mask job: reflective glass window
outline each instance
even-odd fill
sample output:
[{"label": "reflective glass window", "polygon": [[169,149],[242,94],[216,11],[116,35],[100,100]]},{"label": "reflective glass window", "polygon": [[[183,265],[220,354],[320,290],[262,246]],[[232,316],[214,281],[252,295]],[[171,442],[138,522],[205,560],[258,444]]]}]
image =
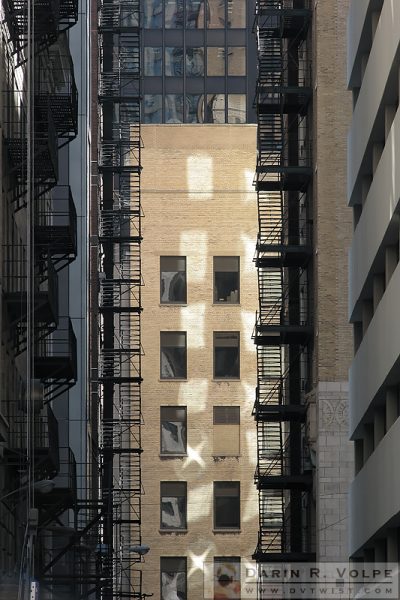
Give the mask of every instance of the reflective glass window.
[{"label": "reflective glass window", "polygon": [[246,52],[245,47],[228,47],[228,75],[235,76],[246,76]]},{"label": "reflective glass window", "polygon": [[162,95],[144,95],[144,123],[162,123]]},{"label": "reflective glass window", "polygon": [[214,257],[214,290],[213,299],[214,303],[220,303],[239,304],[239,257],[230,257]]},{"label": "reflective glass window", "polygon": [[195,29],[204,28],[204,0],[186,0],[186,28],[191,29]]},{"label": "reflective glass window", "polygon": [[225,94],[207,94],[207,100],[205,108],[205,122],[212,123],[218,123],[220,124],[225,123]]},{"label": "reflective glass window", "polygon": [[228,97],[228,123],[238,124],[246,122],[246,96],[243,94],[230,94]]},{"label": "reflective glass window", "polygon": [[186,513],[187,497],[187,486],[186,482],[175,482],[168,481],[164,482],[160,482],[160,529],[186,529],[187,525]]},{"label": "reflective glass window", "polygon": [[162,47],[144,47],[144,76],[162,76]]},{"label": "reflective glass window", "polygon": [[186,77],[197,77],[204,76],[204,48],[201,47],[195,48],[188,47],[190,48],[186,48]]},{"label": "reflective glass window", "polygon": [[225,481],[223,482],[214,482],[214,528],[217,529],[240,529],[240,482]]},{"label": "reflective glass window", "polygon": [[186,97],[186,106],[185,121],[188,123],[204,123],[204,95],[195,95],[187,94]]},{"label": "reflective glass window", "polygon": [[165,75],[168,76],[182,77],[184,72],[183,67],[183,48],[179,47],[165,47]]},{"label": "reflective glass window", "polygon": [[228,28],[246,28],[246,0],[227,0],[227,24]]},{"label": "reflective glass window", "polygon": [[153,28],[160,29],[162,26],[162,0],[144,0],[144,28]]},{"label": "reflective glass window", "polygon": [[160,337],[160,370],[161,379],[179,379],[186,378],[187,374],[187,361],[186,338],[186,332],[161,332]]},{"label": "reflective glass window", "polygon": [[172,256],[161,256],[160,259],[160,302],[168,304],[172,303],[179,304],[186,303],[186,257]]},{"label": "reflective glass window", "polygon": [[162,406],[160,409],[160,418],[161,454],[175,455],[176,454],[186,454],[187,450],[187,408],[182,406]]},{"label": "reflective glass window", "polygon": [[207,28],[225,28],[225,0],[209,0],[207,4]]},{"label": "reflective glass window", "polygon": [[161,600],[169,600],[174,599],[183,600],[187,600],[187,559],[184,557],[169,557],[160,557],[160,576],[161,580],[160,584],[161,594]]},{"label": "reflective glass window", "polygon": [[183,95],[178,94],[165,95],[165,123],[183,123]]},{"label": "reflective glass window", "polygon": [[165,0],[165,28],[182,28],[184,20],[184,0]]},{"label": "reflective glass window", "polygon": [[225,76],[225,48],[221,47],[207,47],[207,76]]},{"label": "reflective glass window", "polygon": [[239,341],[239,332],[229,331],[222,332],[214,332],[214,378],[223,378],[238,379],[240,376]]},{"label": "reflective glass window", "polygon": [[239,599],[241,596],[241,561],[240,557],[214,557],[214,598],[224,598]]}]

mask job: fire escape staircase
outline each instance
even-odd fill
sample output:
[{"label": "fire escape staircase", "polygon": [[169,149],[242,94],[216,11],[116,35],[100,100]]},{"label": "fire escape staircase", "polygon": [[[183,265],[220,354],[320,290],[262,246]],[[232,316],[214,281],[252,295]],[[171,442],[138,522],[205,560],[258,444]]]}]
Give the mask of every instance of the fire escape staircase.
[{"label": "fire escape staircase", "polygon": [[254,262],[258,270],[259,307],[253,337],[257,347],[257,380],[256,399],[253,412],[257,427],[258,461],[255,474],[255,481],[259,494],[259,540],[253,557],[260,562],[312,560],[315,556],[308,539],[304,534],[304,505],[309,505],[312,487],[312,472],[304,439],[306,412],[304,399],[310,367],[313,331],[310,303],[312,244],[312,225],[310,199],[312,195],[312,163],[309,125],[312,94],[308,50],[310,32],[311,12],[308,0],[257,0],[255,26],[258,42],[258,77],[256,97],[258,120],[258,154],[255,182],[258,199],[258,235]]}]

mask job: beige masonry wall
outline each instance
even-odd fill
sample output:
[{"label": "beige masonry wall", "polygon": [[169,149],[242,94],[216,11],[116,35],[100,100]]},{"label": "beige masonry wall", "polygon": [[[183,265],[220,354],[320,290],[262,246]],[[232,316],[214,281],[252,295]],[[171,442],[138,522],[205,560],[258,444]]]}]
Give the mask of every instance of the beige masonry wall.
[{"label": "beige masonry wall", "polygon": [[316,452],[316,539],[317,558],[321,560],[346,560],[348,556],[348,491],[353,469],[353,448],[348,439],[348,373],[353,351],[352,332],[348,320],[348,253],[352,232],[352,216],[346,202],[346,154],[347,132],[351,114],[351,95],[346,88],[346,37],[349,0],[322,0],[314,2],[313,29],[314,42],[313,61],[314,85],[313,109],[314,203],[314,297],[315,332],[314,345],[313,391],[310,397],[311,436]]},{"label": "beige masonry wall", "polygon": [[[143,272],[144,278],[142,335],[145,354],[143,358],[143,482],[145,493],[143,500],[143,542],[151,547],[144,564],[144,591],[160,598],[160,556],[187,557],[188,597],[192,600],[203,598],[203,563],[217,556],[240,556],[243,562],[249,560],[257,542],[258,518],[258,501],[253,479],[257,456],[255,423],[251,415],[256,381],[255,347],[251,339],[257,302],[257,279],[253,259],[257,229],[256,197],[252,185],[255,164],[256,128],[251,125],[156,125],[143,126],[143,190],[142,201],[144,213]],[[188,431],[187,456],[180,458],[160,458],[160,405],[187,405]],[[188,530],[183,533],[160,533],[160,481],[186,481],[188,493]],[[213,481],[241,481],[241,530],[234,533],[213,532]],[[213,458],[213,406],[240,406],[240,457]],[[160,255],[187,256],[187,306],[160,305]],[[160,381],[160,331],[187,331],[187,381]],[[240,331],[240,381],[213,381],[213,331]],[[213,305],[213,256],[240,256],[240,305]]]}]

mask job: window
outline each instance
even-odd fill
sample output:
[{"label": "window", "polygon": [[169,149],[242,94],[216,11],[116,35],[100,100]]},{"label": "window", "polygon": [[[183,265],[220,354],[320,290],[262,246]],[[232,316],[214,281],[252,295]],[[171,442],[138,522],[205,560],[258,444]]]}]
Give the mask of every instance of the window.
[{"label": "window", "polygon": [[187,525],[186,515],[187,493],[187,486],[186,482],[160,482],[160,529],[186,529]]},{"label": "window", "polygon": [[195,48],[190,47],[186,49],[186,77],[200,77],[204,75],[204,48],[199,47]]},{"label": "window", "polygon": [[162,76],[162,47],[144,47],[144,76]]},{"label": "window", "polygon": [[187,418],[187,408],[179,406],[162,406],[160,409],[160,420],[161,454],[171,455],[178,454],[176,455],[186,454],[187,450],[186,446]]},{"label": "window", "polygon": [[235,304],[239,303],[239,257],[214,257],[214,303],[226,303]]},{"label": "window", "polygon": [[214,482],[214,529],[240,529],[240,482]]},{"label": "window", "polygon": [[186,557],[160,557],[160,564],[161,586],[161,600],[170,600],[172,597],[176,600],[186,600],[187,596],[187,574]]},{"label": "window", "polygon": [[218,123],[220,124],[225,123],[225,94],[208,94],[205,109],[205,122],[210,123]]},{"label": "window", "polygon": [[247,3],[242,0],[227,0],[227,7],[228,17],[227,22],[228,28],[246,28],[246,7]]},{"label": "window", "polygon": [[186,103],[185,107],[186,111],[185,116],[185,121],[188,123],[202,123],[204,120],[203,114],[204,112],[204,96],[200,95],[186,94]]},{"label": "window", "polygon": [[144,123],[162,123],[162,95],[144,95]]},{"label": "window", "polygon": [[187,377],[187,367],[186,363],[187,359],[186,344],[186,332],[161,332],[160,337],[160,373],[161,379],[182,379]]},{"label": "window", "polygon": [[243,94],[229,94],[228,97],[228,123],[237,124],[246,123],[246,96]]},{"label": "window", "polygon": [[165,75],[168,76],[183,77],[183,56],[184,56],[182,47],[165,47]]},{"label": "window", "polygon": [[228,47],[228,75],[233,76],[246,76],[246,51],[245,47]]},{"label": "window", "polygon": [[207,7],[208,8],[207,23],[208,28],[225,28],[225,0],[209,0]]},{"label": "window", "polygon": [[207,47],[207,76],[225,76],[225,48],[221,47]]},{"label": "window", "polygon": [[165,100],[165,123],[183,123],[183,95],[177,94],[175,95],[166,95]]},{"label": "window", "polygon": [[214,378],[240,378],[239,355],[239,332],[214,332]]},{"label": "window", "polygon": [[176,304],[186,303],[187,298],[186,289],[186,257],[160,256],[160,273],[161,277],[160,288],[160,302],[163,303],[178,303]]},{"label": "window", "polygon": [[187,29],[200,29],[204,27],[204,4],[203,0],[186,0],[186,25]]},{"label": "window", "polygon": [[227,406],[215,406],[213,413],[213,422],[214,426],[213,431],[214,438],[213,445],[213,452],[214,456],[238,456],[240,453],[240,408]]},{"label": "window", "polygon": [[240,569],[241,565],[240,561],[240,557],[214,557],[214,598],[219,598],[240,599],[241,590],[240,577]]},{"label": "window", "polygon": [[144,5],[144,28],[162,28],[162,0],[145,0]]},{"label": "window", "polygon": [[183,2],[180,0],[165,0],[165,28],[183,28]]}]

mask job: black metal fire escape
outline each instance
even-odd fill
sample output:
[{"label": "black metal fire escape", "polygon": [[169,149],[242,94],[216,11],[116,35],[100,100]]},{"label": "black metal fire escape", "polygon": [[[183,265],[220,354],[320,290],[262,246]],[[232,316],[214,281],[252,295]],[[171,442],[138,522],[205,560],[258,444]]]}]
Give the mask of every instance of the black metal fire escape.
[{"label": "black metal fire escape", "polygon": [[258,562],[313,560],[309,518],[312,484],[311,466],[304,441],[306,411],[304,401],[311,365],[313,329],[311,309],[312,209],[312,170],[310,116],[311,88],[310,43],[311,11],[308,0],[257,0],[255,24],[258,46],[258,77],[256,98],[258,118],[258,155],[255,182],[258,198],[259,230],[255,260],[258,271],[259,307],[254,337],[257,348],[257,386],[254,413],[257,426],[258,460],[255,479],[259,494],[259,538],[254,557]]},{"label": "black metal fire escape", "polygon": [[[77,216],[69,185],[59,185],[59,149],[77,136],[78,128],[78,98],[68,41],[65,31],[78,21],[78,0],[41,0],[32,4],[30,27],[28,21],[28,0],[9,0],[4,4],[5,18],[3,25],[8,31],[7,59],[10,67],[3,95],[8,117],[3,130],[5,152],[3,170],[7,175],[4,186],[8,185],[12,228],[6,235],[3,251],[2,288],[7,313],[3,323],[9,334],[7,342],[15,358],[25,352],[32,352],[32,414],[26,413],[26,385],[21,384],[20,398],[9,402],[9,438],[6,444],[7,474],[12,488],[17,489],[26,481],[27,465],[27,428],[31,428],[33,452],[33,477],[35,482],[52,482],[45,495],[34,491],[34,503],[38,514],[35,529],[35,546],[33,558],[36,580],[45,594],[53,594],[59,598],[79,598],[86,589],[83,579],[87,575],[88,555],[94,556],[94,547],[86,549],[81,542],[87,526],[87,511],[84,518],[78,514],[84,504],[92,502],[77,492],[77,467],[74,455],[69,447],[60,446],[59,425],[52,409],[57,398],[75,384],[77,377],[77,347],[71,319],[59,313],[58,272],[77,257]],[[3,503],[15,520],[15,532],[20,531],[26,515],[23,492],[18,495],[11,493]],[[28,246],[26,238],[20,236],[18,222],[24,219],[21,213],[28,205],[30,210],[32,273],[29,282],[27,267]],[[16,64],[26,72],[28,57],[32,66],[33,85],[29,99],[26,86],[13,70]],[[28,143],[32,149],[32,189],[28,197]],[[33,293],[31,338],[28,329],[28,289]],[[31,102],[34,107],[32,114],[32,130],[28,140],[27,113]],[[17,533],[16,540],[24,553],[24,546]],[[24,571],[25,565],[23,555],[19,564]]]},{"label": "black metal fire escape", "polygon": [[131,549],[141,544],[141,440],[140,436],[141,416],[141,346],[140,329],[141,301],[141,257],[140,252],[141,230],[140,181],[141,165],[140,104],[140,0],[102,0],[100,8],[99,33],[99,128],[100,132],[98,165],[100,178],[99,234],[100,252],[99,304],[99,387],[102,428],[102,491],[104,507],[102,522],[102,597],[106,600],[128,598],[141,598],[141,583],[140,556]]}]

